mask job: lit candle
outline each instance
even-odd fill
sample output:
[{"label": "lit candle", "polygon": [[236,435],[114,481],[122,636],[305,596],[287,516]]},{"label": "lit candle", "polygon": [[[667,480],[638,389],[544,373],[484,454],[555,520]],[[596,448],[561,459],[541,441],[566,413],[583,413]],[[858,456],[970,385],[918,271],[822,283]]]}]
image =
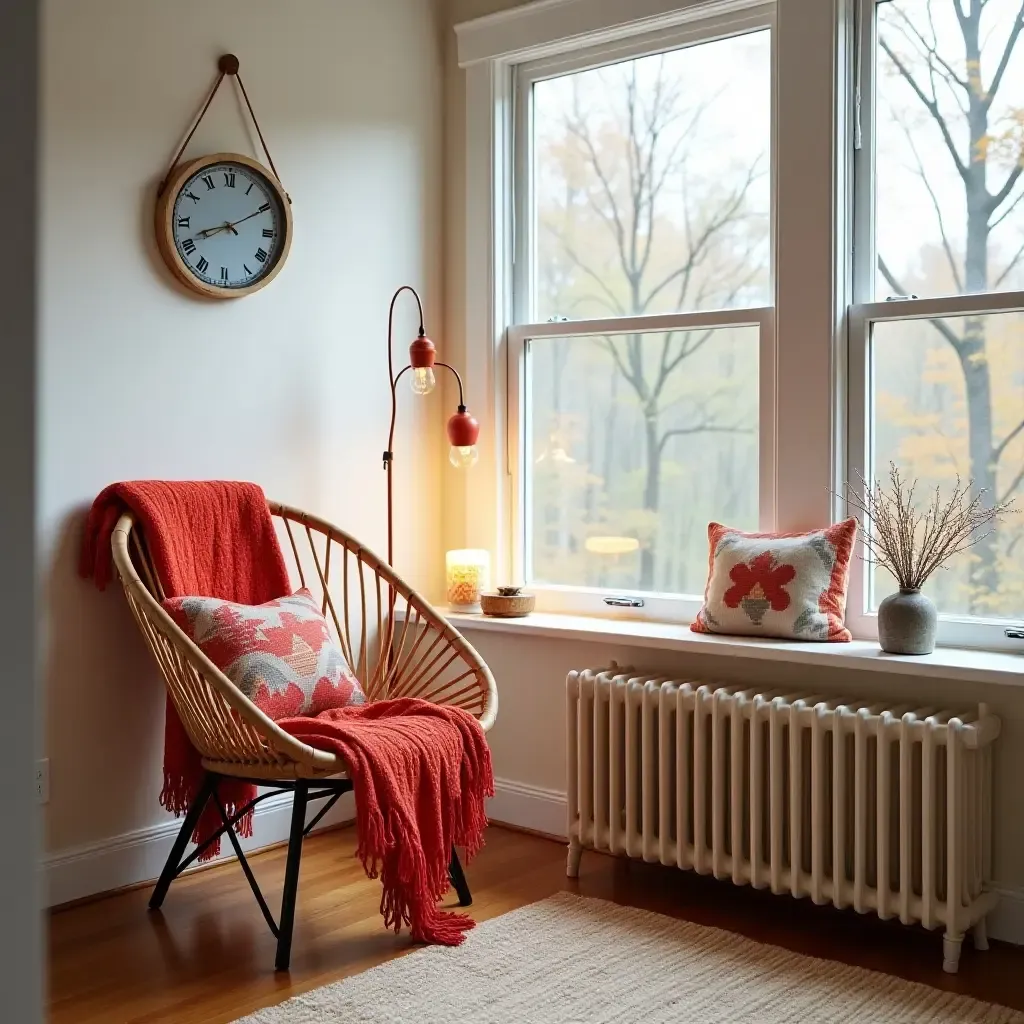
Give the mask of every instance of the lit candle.
[{"label": "lit candle", "polygon": [[460,549],[447,552],[446,557],[447,602],[450,607],[461,610],[479,609],[481,593],[489,588],[489,554],[486,550],[476,549]]}]

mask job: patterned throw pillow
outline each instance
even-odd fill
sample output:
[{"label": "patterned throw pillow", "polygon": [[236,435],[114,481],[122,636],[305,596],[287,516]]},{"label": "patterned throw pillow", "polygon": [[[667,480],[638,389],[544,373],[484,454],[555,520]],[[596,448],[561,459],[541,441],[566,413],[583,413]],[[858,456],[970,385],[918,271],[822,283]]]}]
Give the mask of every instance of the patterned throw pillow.
[{"label": "patterned throw pillow", "polygon": [[185,596],[164,600],[164,607],[179,626],[258,708],[275,720],[297,715],[314,716],[327,709],[363,703],[366,698],[344,655],[330,635],[325,618],[307,588],[292,595],[252,607],[214,598]]},{"label": "patterned throw pillow", "polygon": [[709,524],[710,564],[704,604],[690,629],[699,632],[783,638],[795,640],[848,642],[852,639],[844,621],[849,568],[857,530],[857,519],[850,519],[826,529],[800,534],[768,534],[746,533],[714,523]]}]

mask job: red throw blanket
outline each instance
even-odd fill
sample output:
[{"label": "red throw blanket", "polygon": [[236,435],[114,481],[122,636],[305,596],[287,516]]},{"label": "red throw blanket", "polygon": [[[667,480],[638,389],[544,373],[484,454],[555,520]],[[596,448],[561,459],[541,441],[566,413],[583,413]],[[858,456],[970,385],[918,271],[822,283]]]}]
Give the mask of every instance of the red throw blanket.
[{"label": "red throw blanket", "polygon": [[465,846],[467,861],[480,849],[486,821],[484,798],[494,795],[491,757],[483,732],[475,718],[459,708],[440,706],[421,699],[405,698],[322,712],[317,718],[296,717],[280,721],[282,728],[314,747],[337,754],[349,764],[357,812],[358,854],[370,878],[380,876],[383,888],[381,909],[386,925],[398,931],[403,923],[410,925],[413,940],[458,946],[474,923],[467,915],[438,910],[436,903],[449,888],[447,868],[452,845]]},{"label": "red throw blanket", "polygon": [[[130,510],[141,527],[158,576],[165,589],[165,596],[208,596],[254,605],[290,594],[290,583],[263,490],[255,484],[238,482],[131,481],[113,484],[98,494],[87,517],[81,553],[80,574],[93,579],[102,591],[112,579],[111,535],[121,514]],[[187,736],[172,702],[168,698],[165,729],[164,778],[160,804],[178,816],[184,813],[202,785],[205,773],[199,755]],[[255,795],[255,788],[237,780],[223,780],[217,789],[229,818],[240,811]],[[192,838],[199,844],[215,833],[221,822],[216,806],[210,800]],[[238,823],[235,830],[244,837],[252,834],[251,812]],[[200,859],[205,861],[219,854],[219,840],[208,848]]]}]

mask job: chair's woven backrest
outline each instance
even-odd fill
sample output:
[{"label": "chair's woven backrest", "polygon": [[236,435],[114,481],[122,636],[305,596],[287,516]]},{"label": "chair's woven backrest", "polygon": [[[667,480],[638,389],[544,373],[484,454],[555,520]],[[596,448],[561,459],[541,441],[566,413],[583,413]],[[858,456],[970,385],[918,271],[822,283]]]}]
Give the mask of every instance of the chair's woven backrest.
[{"label": "chair's woven backrest", "polygon": [[496,714],[496,692],[491,674],[473,647],[389,566],[350,535],[309,514],[272,502],[270,507],[280,531],[282,545],[294,585],[306,587],[313,593],[370,701],[401,697],[418,697],[437,703],[461,707],[477,717],[486,730]]},{"label": "chair's woven backrest", "polygon": [[[460,707],[474,715],[486,731],[497,713],[497,695],[493,677],[473,648],[452,627],[382,561],[341,530],[305,512],[270,503],[294,585],[307,587],[317,600],[341,648],[371,701],[408,696]],[[208,760],[265,769],[264,774],[298,764],[314,768],[327,766],[334,759],[292,738],[250,702],[178,627],[160,605],[164,593],[141,533],[127,514],[120,520],[112,538],[113,558],[131,610],[159,666],[176,709],[194,745]]]}]

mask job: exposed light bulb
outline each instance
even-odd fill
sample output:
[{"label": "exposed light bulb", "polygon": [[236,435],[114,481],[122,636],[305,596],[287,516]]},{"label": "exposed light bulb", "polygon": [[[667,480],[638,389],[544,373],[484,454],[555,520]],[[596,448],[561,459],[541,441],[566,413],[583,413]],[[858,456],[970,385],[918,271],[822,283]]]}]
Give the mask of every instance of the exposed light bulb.
[{"label": "exposed light bulb", "polygon": [[413,374],[411,382],[411,388],[413,392],[418,395],[426,395],[433,391],[435,386],[435,376],[431,367],[418,367],[413,369]]},{"label": "exposed light bulb", "polygon": [[450,449],[449,456],[450,463],[456,468],[468,469],[474,466],[478,460],[478,452],[475,445],[465,446],[456,446],[452,445]]}]

